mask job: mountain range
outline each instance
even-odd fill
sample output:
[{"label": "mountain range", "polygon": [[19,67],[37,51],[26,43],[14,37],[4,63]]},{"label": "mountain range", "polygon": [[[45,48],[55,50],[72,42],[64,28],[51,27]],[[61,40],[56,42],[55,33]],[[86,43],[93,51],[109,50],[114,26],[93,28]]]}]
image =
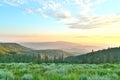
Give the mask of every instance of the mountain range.
[{"label": "mountain range", "polygon": [[[50,58],[54,58],[55,57],[60,58],[58,57],[64,56],[64,61],[67,62],[73,63],[71,62],[78,63],[109,63],[120,62],[120,47],[116,47],[112,48],[104,49],[96,51],[92,50],[91,52],[87,52],[85,55],[84,53],[77,55],[73,52],[68,50],[68,52],[63,50],[62,50],[55,48],[57,49],[52,49],[53,47],[50,49],[37,50],[30,48],[24,47],[23,45],[16,43],[0,43],[0,54],[9,54],[11,55],[12,54],[28,54],[26,55],[30,56],[28,55],[33,56],[43,55],[44,57],[46,56]],[[69,43],[61,42],[56,42],[60,44],[60,43],[63,44],[62,43],[66,44],[64,45],[65,47]],[[75,45],[73,44],[69,44],[69,46],[70,50],[71,50],[71,46],[70,45]],[[52,44],[54,43],[49,43],[49,45],[51,44],[53,46]],[[73,50],[76,48],[72,48]],[[62,45],[60,46],[64,47]],[[68,48],[67,46],[66,48]],[[8,55],[8,57],[10,56]]]},{"label": "mountain range", "polygon": [[78,55],[90,52],[91,51],[94,49],[95,50],[97,50],[101,48],[101,46],[96,46],[86,45],[82,45],[77,43],[67,42],[61,41],[57,41],[55,42],[31,42],[19,43],[22,45],[26,47],[27,47],[37,50],[53,49],[57,49],[65,51],[72,53],[74,53],[74,55]]},{"label": "mountain range", "polygon": [[41,50],[36,50],[22,46],[22,45],[15,43],[0,43],[0,54],[7,54],[11,53],[20,54],[28,54],[29,55],[34,54],[35,55],[42,54],[52,57],[53,56],[54,58],[54,56],[58,57],[62,55],[64,55],[66,57],[67,56],[74,55],[74,54],[61,50],[57,49],[53,49]]}]

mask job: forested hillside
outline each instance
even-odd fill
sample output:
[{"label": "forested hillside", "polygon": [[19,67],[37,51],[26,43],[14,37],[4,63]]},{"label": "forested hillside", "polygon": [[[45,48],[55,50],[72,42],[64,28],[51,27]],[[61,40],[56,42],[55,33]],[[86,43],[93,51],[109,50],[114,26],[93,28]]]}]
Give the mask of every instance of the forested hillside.
[{"label": "forested hillside", "polygon": [[96,51],[92,51],[92,52],[82,55],[76,56],[70,56],[65,59],[67,62],[71,62],[84,63],[111,63],[120,62],[120,47],[116,47],[114,48],[110,48]]},{"label": "forested hillside", "polygon": [[48,49],[46,50],[35,50],[25,51],[23,52],[29,55],[33,54],[36,55],[41,54],[42,55],[46,55],[50,57],[54,57],[54,56],[58,57],[62,55],[64,55],[64,57],[71,56],[74,54],[61,50],[55,49]]},{"label": "forested hillside", "polygon": [[71,53],[61,50],[54,49],[40,50],[34,50],[20,45],[16,43],[0,43],[0,62],[33,62],[37,63],[42,62],[59,62],[76,63],[98,63],[96,64],[101,63],[113,63],[120,62],[120,47],[111,48],[95,51],[89,52],[89,53],[77,56],[72,56],[75,54]]},{"label": "forested hillside", "polygon": [[51,62],[56,61],[58,62],[63,61],[63,58],[69,56],[74,54],[71,54],[71,53],[60,50],[53,49],[51,50],[52,49],[48,50],[34,50],[20,45],[16,43],[0,43],[0,62],[33,62],[37,63],[42,62]]}]

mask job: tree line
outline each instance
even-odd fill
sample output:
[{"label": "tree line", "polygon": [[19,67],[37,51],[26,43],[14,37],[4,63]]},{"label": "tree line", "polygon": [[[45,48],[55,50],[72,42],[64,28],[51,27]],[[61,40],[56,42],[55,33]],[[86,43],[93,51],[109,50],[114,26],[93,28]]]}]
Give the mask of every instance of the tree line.
[{"label": "tree line", "polygon": [[107,63],[113,63],[120,62],[120,47],[115,47],[117,48],[110,48],[96,51],[92,50],[92,52],[89,52],[89,53],[77,56],[71,56],[66,58],[66,62],[71,63],[87,63],[92,64]]},{"label": "tree line", "polygon": [[13,62],[20,63],[20,62],[25,63],[33,62],[34,63],[53,63],[51,62],[58,63],[62,63],[64,60],[64,55],[63,54],[60,56],[55,56],[51,57],[43,54],[36,54],[38,55],[33,54],[27,55],[29,54],[16,54],[16,52],[9,52],[9,54],[0,54],[0,63],[9,63]]}]

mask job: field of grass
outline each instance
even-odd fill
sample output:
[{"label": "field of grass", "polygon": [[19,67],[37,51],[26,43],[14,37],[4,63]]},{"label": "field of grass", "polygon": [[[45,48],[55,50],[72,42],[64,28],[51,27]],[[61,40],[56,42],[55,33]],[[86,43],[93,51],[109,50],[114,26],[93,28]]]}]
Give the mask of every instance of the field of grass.
[{"label": "field of grass", "polygon": [[120,64],[97,64],[99,65],[93,64],[66,64],[62,63],[64,64],[58,63],[59,64],[49,63],[36,64],[30,63],[0,63],[0,80],[120,80]]}]

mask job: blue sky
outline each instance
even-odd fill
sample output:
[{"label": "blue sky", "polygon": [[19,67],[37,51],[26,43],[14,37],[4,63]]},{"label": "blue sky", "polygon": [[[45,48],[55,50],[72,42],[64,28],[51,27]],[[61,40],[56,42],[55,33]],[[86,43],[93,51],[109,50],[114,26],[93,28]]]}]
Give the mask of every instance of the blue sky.
[{"label": "blue sky", "polygon": [[21,9],[11,6],[7,5],[4,5],[0,7],[0,13],[1,11],[0,15],[2,19],[0,21],[2,24],[0,24],[1,28],[1,32],[5,33],[9,32],[7,33],[11,34],[11,32],[20,32],[20,33],[24,31],[25,29],[25,32],[30,31],[29,33],[32,33],[30,32],[34,33],[35,32],[36,34],[36,30],[42,31],[43,30],[47,28],[47,29],[51,29],[52,27],[56,28],[54,27],[58,25],[62,25],[63,24],[59,24],[56,20],[55,22],[55,19],[51,18],[44,18],[44,17],[40,15],[35,13],[31,14],[24,12],[26,11],[21,11]]},{"label": "blue sky", "polygon": [[[0,41],[5,41],[20,42],[29,41],[27,42],[33,41],[31,42],[57,41],[67,41],[80,43],[102,44],[105,40],[106,44],[108,44],[106,40],[111,39],[110,43],[114,44],[118,44],[119,41],[120,43],[119,35],[118,35],[120,32],[118,31],[120,28],[118,27],[120,24],[120,0],[63,0],[65,1],[59,0],[2,0],[0,3]],[[96,42],[94,43],[94,40],[84,42],[89,38],[95,38]],[[102,41],[98,41],[97,35],[98,36],[100,35],[101,39],[105,39]],[[115,37],[115,41],[112,41],[112,37]],[[78,36],[80,37],[80,39],[76,38],[74,38]],[[102,37],[101,36],[104,36],[104,38]]]}]

